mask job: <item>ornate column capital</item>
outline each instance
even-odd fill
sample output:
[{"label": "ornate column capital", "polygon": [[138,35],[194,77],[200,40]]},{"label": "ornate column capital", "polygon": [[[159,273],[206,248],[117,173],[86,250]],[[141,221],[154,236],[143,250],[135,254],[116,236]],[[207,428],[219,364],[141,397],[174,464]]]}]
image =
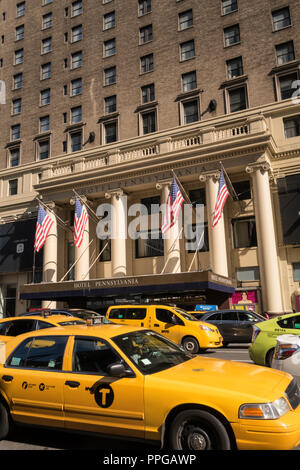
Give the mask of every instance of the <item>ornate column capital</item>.
[{"label": "ornate column capital", "polygon": [[271,171],[271,166],[269,162],[267,161],[260,161],[262,162],[257,161],[257,162],[250,163],[246,168],[246,173],[251,174],[258,170],[262,172],[267,172]]},{"label": "ornate column capital", "polygon": [[209,180],[209,179],[213,179],[214,181],[215,182],[219,180],[220,178],[220,174],[221,174],[220,170],[208,170],[210,171],[205,171],[200,173],[199,179],[201,182],[205,182]]},{"label": "ornate column capital", "polygon": [[[73,196],[70,200],[70,204],[73,205],[75,205],[75,196]],[[80,197],[85,204],[87,201],[87,197],[85,196],[80,196]]]},{"label": "ornate column capital", "polygon": [[125,193],[123,189],[119,188],[116,189],[110,190],[109,189],[106,193],[105,191],[105,197],[106,199],[110,199],[114,197],[116,197],[118,199],[123,196],[125,195]]},{"label": "ornate column capital", "polygon": [[156,183],[156,189],[158,190],[162,190],[166,185],[169,188],[171,186],[172,182],[172,178],[168,178],[168,179],[161,180]]}]

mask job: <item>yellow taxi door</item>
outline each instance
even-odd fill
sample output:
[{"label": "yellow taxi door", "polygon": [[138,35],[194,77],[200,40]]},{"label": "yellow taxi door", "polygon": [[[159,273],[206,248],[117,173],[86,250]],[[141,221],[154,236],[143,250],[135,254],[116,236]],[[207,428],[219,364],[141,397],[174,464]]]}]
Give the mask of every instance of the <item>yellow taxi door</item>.
[{"label": "yellow taxi door", "polygon": [[105,433],[140,438],[144,437],[144,399],[143,395],[144,379],[142,375],[137,376],[133,373],[131,377],[118,378],[109,376],[108,367],[122,360],[114,348],[101,338],[75,337],[72,358],[71,371],[66,378],[64,386],[64,402],[65,424],[67,429],[79,429],[85,431]]},{"label": "yellow taxi door", "polygon": [[184,325],[183,321],[171,310],[165,308],[152,306],[151,317],[151,324],[150,328],[166,337],[172,341],[178,344],[180,343],[182,335],[182,329]]},{"label": "yellow taxi door", "polygon": [[64,427],[63,406],[63,389],[64,379],[62,371],[64,351],[67,343],[68,337],[64,336],[47,336],[27,339],[20,344],[9,358],[3,370],[1,377],[1,387],[11,403],[11,413],[15,421],[49,426]]}]

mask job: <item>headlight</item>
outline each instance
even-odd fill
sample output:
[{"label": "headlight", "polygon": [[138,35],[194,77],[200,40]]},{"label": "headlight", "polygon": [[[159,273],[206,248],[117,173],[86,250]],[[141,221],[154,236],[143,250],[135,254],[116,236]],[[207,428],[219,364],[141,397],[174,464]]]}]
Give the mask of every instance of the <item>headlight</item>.
[{"label": "headlight", "polygon": [[214,329],[210,328],[210,327],[202,325],[199,325],[200,329],[201,329],[205,331],[214,332]]},{"label": "headlight", "polygon": [[240,406],[239,411],[239,418],[246,419],[278,419],[290,410],[288,402],[282,397],[273,402],[267,403],[260,403],[244,404]]}]

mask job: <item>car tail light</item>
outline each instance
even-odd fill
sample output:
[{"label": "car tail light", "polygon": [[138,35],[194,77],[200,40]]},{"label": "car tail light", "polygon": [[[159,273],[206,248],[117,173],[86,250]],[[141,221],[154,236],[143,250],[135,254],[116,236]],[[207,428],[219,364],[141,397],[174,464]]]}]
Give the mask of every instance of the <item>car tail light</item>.
[{"label": "car tail light", "polygon": [[260,328],[255,325],[252,325],[252,328],[253,330],[251,342],[254,343],[254,342],[261,331]]},{"label": "car tail light", "polygon": [[277,344],[276,349],[275,347],[274,359],[278,360],[282,360],[286,359],[290,357],[296,352],[300,349],[300,347],[294,344],[290,344],[286,343],[287,344],[281,343],[283,344]]}]

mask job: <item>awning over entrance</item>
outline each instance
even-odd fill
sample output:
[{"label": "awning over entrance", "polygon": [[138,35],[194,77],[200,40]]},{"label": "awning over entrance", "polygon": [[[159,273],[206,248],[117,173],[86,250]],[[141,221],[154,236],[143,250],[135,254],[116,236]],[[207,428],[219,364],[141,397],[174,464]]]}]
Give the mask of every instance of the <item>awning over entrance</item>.
[{"label": "awning over entrance", "polygon": [[170,294],[179,295],[194,293],[206,293],[210,292],[211,296],[221,294],[227,298],[235,292],[235,283],[232,279],[220,276],[210,271],[201,272],[134,276],[115,278],[96,279],[83,281],[68,281],[56,283],[50,283],[28,284],[21,287],[20,292],[20,298],[24,300],[59,300],[70,301],[70,299],[81,298],[91,299],[92,298],[115,298],[119,297],[129,299],[135,296],[151,297],[156,296],[169,296]]}]

